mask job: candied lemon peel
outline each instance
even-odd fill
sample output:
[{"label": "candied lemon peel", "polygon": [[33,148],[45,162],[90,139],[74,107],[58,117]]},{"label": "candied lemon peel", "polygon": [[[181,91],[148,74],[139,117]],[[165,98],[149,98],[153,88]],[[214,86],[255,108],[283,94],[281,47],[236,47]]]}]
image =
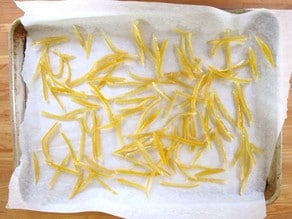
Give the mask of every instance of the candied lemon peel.
[{"label": "candied lemon peel", "polygon": [[[179,38],[179,43],[170,48],[168,39],[160,39],[156,33],[152,33],[150,43],[146,41],[139,21],[132,23],[132,36],[138,55],[133,55],[115,45],[107,33],[101,29],[100,33],[110,52],[95,60],[87,72],[73,78],[72,62],[79,58],[56,49],[57,45],[67,43],[71,39],[66,36],[47,37],[34,42],[33,46],[40,47],[40,57],[33,78],[33,82],[40,78],[44,102],[49,102],[52,95],[63,113],[40,112],[42,116],[54,121],[53,125],[46,131],[41,140],[41,146],[44,162],[55,171],[47,185],[52,189],[62,174],[71,175],[76,180],[72,184],[72,190],[68,197],[73,198],[88,187],[93,182],[114,194],[119,194],[112,185],[114,181],[126,186],[140,190],[149,197],[154,179],[158,179],[159,185],[184,189],[197,187],[204,183],[227,184],[221,174],[239,163],[240,177],[239,193],[243,194],[253,168],[256,164],[256,155],[261,155],[264,151],[249,140],[248,127],[253,125],[253,114],[244,92],[252,82],[261,79],[257,61],[260,50],[271,67],[277,67],[272,51],[264,40],[259,36],[253,36],[258,48],[246,47],[246,58],[234,64],[232,45],[246,45],[247,36],[234,34],[231,29],[227,29],[220,37],[211,39],[207,43],[210,47],[211,58],[218,58],[218,51],[222,50],[225,65],[219,68],[211,65],[204,66],[204,60],[198,57],[199,51],[195,50],[193,39],[197,34],[176,26],[173,31]],[[110,169],[103,165],[103,153],[102,132],[107,129],[112,129],[116,134],[118,141],[118,148],[111,154],[131,165],[127,168]],[[85,32],[84,28],[74,25],[73,32],[88,59],[92,53],[93,33]],[[142,68],[149,62],[152,66],[153,76],[144,76],[127,69],[122,77],[115,74],[116,70],[123,67],[127,62],[136,62]],[[225,81],[229,83],[233,100],[234,112],[225,105],[223,99],[212,85],[218,81]],[[50,149],[50,143],[60,136],[67,147],[67,151],[62,160],[56,161]],[[172,72],[165,72],[163,67],[165,56],[172,48],[180,69]],[[79,128],[79,141],[72,141],[61,125],[66,122],[76,122]],[[207,151],[212,149],[216,149],[221,164],[216,166],[200,164]],[[42,169],[37,154],[32,152],[32,162],[34,171],[35,183],[40,182]],[[123,133],[123,123],[133,115],[138,116],[134,133]],[[227,156],[225,143],[238,138],[239,144],[231,161]],[[121,87],[128,88],[124,93],[108,98],[101,90],[106,87],[112,88]],[[63,98],[68,98],[79,106],[69,110],[63,102]],[[51,55],[57,56],[59,65],[55,73],[52,68]],[[182,151],[187,149],[192,158],[189,162],[184,161]],[[243,78],[238,71],[244,69],[251,73]],[[88,86],[88,91],[79,90],[80,85]],[[183,176],[184,180],[171,179],[177,175]],[[92,143],[89,151],[87,140]],[[114,109],[113,105],[118,106],[118,110]]]}]

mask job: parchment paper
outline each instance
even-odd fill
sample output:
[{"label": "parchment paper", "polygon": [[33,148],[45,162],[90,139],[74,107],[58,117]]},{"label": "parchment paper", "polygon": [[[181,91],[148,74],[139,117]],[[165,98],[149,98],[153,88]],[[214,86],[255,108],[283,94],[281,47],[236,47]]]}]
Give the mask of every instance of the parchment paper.
[{"label": "parchment paper", "polygon": [[[269,12],[265,10],[258,10],[238,15],[232,14],[210,7],[153,3],[119,2],[103,2],[98,4],[93,1],[34,2],[17,2],[18,6],[27,13],[21,20],[28,32],[24,63],[22,75],[29,91],[27,100],[24,120],[20,127],[21,164],[15,169],[10,182],[8,208],[28,209],[51,212],[67,212],[100,211],[127,218],[248,218],[265,218],[265,211],[264,188],[276,142],[286,117],[286,105],[289,86],[290,73],[280,60],[284,60],[285,53],[278,48],[279,33],[277,19]],[[53,121],[40,116],[40,111],[45,110],[54,113],[61,113],[55,102],[45,103],[42,99],[40,81],[32,82],[32,77],[41,51],[31,46],[32,42],[46,36],[67,35],[73,37],[69,45],[57,45],[57,49],[63,52],[72,54],[78,57],[78,61],[72,62],[73,78],[77,78],[80,73],[88,70],[93,61],[109,50],[101,41],[100,30],[105,31],[119,46],[133,54],[137,53],[131,34],[131,26],[134,20],[139,20],[142,25],[144,33],[156,33],[160,39],[168,37],[170,47],[180,39],[171,30],[176,26],[182,27],[194,33],[194,46],[198,56],[210,65],[218,65],[218,59],[211,59],[209,54],[210,50],[206,42],[229,28],[237,33],[249,36],[258,35],[264,38],[269,45],[277,62],[277,67],[273,69],[268,66],[265,59],[258,60],[258,65],[261,73],[258,81],[250,86],[245,92],[254,116],[254,124],[248,130],[252,142],[264,149],[264,155],[257,157],[257,163],[249,179],[247,187],[243,195],[238,195],[239,183],[238,171],[240,166],[232,168],[222,175],[227,181],[227,185],[203,184],[196,188],[186,190],[163,187],[159,186],[159,181],[154,181],[150,198],[136,190],[111,181],[111,185],[119,192],[115,195],[93,184],[70,201],[68,195],[72,189],[72,177],[64,175],[61,179],[61,183],[57,183],[53,189],[49,190],[47,184],[54,171],[46,165],[41,155],[41,139],[44,134],[52,125]],[[74,24],[82,27],[87,31],[95,34],[91,57],[87,59],[79,54],[85,54],[74,37],[72,28]],[[34,185],[31,158],[32,151],[39,151],[42,174],[38,184]],[[224,89],[219,83],[216,88],[229,110],[234,111],[231,99],[230,90]],[[108,147],[103,149],[104,154],[105,166],[112,168],[121,167],[120,159],[114,159],[106,163],[114,148]],[[51,146],[52,152],[57,156],[62,157],[68,150],[60,138]],[[61,126],[73,143],[80,138],[72,130],[76,129],[73,124],[66,124]],[[115,145],[116,139],[115,135],[109,131],[105,135],[107,140],[103,140],[102,145]],[[167,60],[164,66],[164,71],[172,71],[178,69],[178,64]],[[234,143],[225,143],[229,162],[235,149]],[[130,133],[133,129],[134,119],[124,126],[123,130]],[[106,97],[110,98],[122,90],[105,90]],[[206,158],[205,163],[216,162],[211,156]],[[128,63],[127,68],[136,70],[137,66]],[[173,51],[169,51],[166,55],[171,61]],[[248,40],[246,47],[253,44]],[[239,53],[233,59],[240,59]],[[117,75],[125,73],[121,70]],[[152,67],[146,65],[146,69]]]}]

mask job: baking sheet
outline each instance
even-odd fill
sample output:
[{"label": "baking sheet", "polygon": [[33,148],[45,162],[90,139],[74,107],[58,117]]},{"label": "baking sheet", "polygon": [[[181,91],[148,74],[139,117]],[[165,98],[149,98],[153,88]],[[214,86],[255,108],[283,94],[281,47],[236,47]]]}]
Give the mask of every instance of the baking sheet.
[{"label": "baking sheet", "polygon": [[[211,208],[211,211],[212,211],[212,208]],[[211,206],[212,207],[212,206]],[[186,209],[185,210],[186,210]]]},{"label": "baking sheet", "polygon": [[[19,148],[19,126],[23,119],[24,110],[25,102],[26,97],[25,96],[26,91],[24,82],[20,76],[23,64],[24,46],[27,33],[22,25],[18,19],[12,25],[10,32],[10,57],[11,91],[11,110],[13,129],[13,141],[14,163],[15,169],[19,164],[20,160],[21,152]],[[269,174],[265,191],[265,198],[267,204],[271,204],[279,197],[281,188],[282,162],[282,139],[280,135],[275,148],[275,151],[271,167]]]}]

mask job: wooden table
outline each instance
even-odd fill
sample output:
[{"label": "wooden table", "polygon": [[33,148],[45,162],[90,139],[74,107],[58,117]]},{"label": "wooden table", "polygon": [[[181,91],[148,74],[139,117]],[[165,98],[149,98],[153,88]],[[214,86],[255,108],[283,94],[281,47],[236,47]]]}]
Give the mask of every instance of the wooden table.
[{"label": "wooden table", "polygon": [[[8,195],[8,183],[13,170],[12,137],[11,131],[9,93],[9,76],[8,53],[8,35],[10,24],[17,18],[24,14],[17,8],[12,0],[1,0],[0,5],[0,219],[13,218],[31,219],[36,218],[41,219],[55,217],[62,219],[67,218],[89,219],[96,218],[115,218],[115,217],[99,213],[64,214],[57,214],[43,213],[20,210],[11,210],[5,209]],[[268,218],[292,218],[292,89],[290,92],[288,106],[289,109],[288,116],[283,129],[283,174],[281,191],[281,195],[275,203],[267,207]],[[170,0],[166,2],[180,2],[196,4],[205,4],[221,8],[230,9],[239,8],[262,7],[267,8],[292,9],[292,0],[216,0],[186,0],[182,1],[174,0]]]}]

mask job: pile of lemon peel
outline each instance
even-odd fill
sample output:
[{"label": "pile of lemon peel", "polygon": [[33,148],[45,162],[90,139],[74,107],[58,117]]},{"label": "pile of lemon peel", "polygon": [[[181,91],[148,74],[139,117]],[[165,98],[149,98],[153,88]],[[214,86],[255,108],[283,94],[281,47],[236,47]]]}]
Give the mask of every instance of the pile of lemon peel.
[{"label": "pile of lemon peel", "polygon": [[[208,41],[211,57],[224,59],[225,67],[207,66],[196,54],[193,47],[193,33],[177,27],[173,31],[180,37],[180,42],[173,48],[168,47],[168,39],[158,40],[157,34],[152,34],[150,46],[145,41],[138,22],[134,22],[132,28],[133,42],[136,46],[138,55],[117,48],[106,33],[102,32],[103,40],[112,52],[96,60],[85,74],[73,79],[70,62],[78,57],[55,50],[53,46],[70,42],[70,36],[56,36],[40,39],[32,44],[41,49],[40,56],[33,79],[41,81],[44,101],[56,101],[64,113],[58,114],[42,111],[40,115],[56,121],[42,138],[42,151],[46,164],[55,170],[48,187],[53,188],[61,174],[68,174],[75,178],[75,185],[72,181],[72,191],[68,198],[73,197],[84,190],[93,181],[114,194],[119,194],[110,184],[114,180],[119,183],[143,191],[149,198],[153,179],[158,177],[160,185],[181,188],[192,188],[204,183],[226,184],[226,180],[217,176],[236,164],[240,164],[240,186],[239,193],[243,194],[253,168],[256,164],[256,155],[264,152],[261,148],[250,142],[247,129],[253,122],[253,116],[244,94],[244,88],[260,78],[257,66],[257,57],[254,49],[260,50],[270,67],[276,66],[271,49],[260,36],[254,36],[257,48],[248,47],[242,61],[234,63],[232,59],[232,45],[245,45],[247,37],[243,35],[234,35],[230,28],[217,38]],[[118,149],[112,154],[128,162],[131,168],[110,169],[104,166],[101,139],[101,132],[107,129],[113,129],[119,141]],[[149,73],[149,77],[142,76],[138,73],[130,72],[124,77],[115,76],[116,68],[122,68],[126,62],[137,62],[143,68],[146,62],[152,62],[153,72]],[[232,89],[233,101],[235,112],[231,113],[211,85],[222,80],[227,81]],[[58,134],[69,149],[61,162],[55,162],[50,152],[50,144]],[[93,34],[87,33],[86,40],[79,26],[72,26],[75,37],[85,52],[85,57],[90,58]],[[78,122],[80,133],[79,145],[73,145],[66,133],[62,131],[62,122]],[[180,67],[179,71],[167,72],[163,71],[163,61],[167,50],[173,50]],[[221,161],[221,166],[201,165],[200,161],[211,147],[216,147]],[[121,86],[131,88],[127,92],[109,99],[100,90],[105,87],[113,88]],[[234,144],[237,149],[232,160],[227,160],[224,142],[234,140],[236,135],[240,139],[239,144]],[[140,115],[134,133],[123,133],[123,123],[133,115]],[[32,161],[37,184],[42,174],[37,155],[33,152]],[[81,106],[68,112],[66,106],[61,100],[64,96]],[[50,54],[59,58],[59,69],[55,73],[51,65]],[[192,157],[192,162],[184,163],[181,151],[187,149]],[[237,72],[245,68],[251,75],[247,78],[239,77]],[[87,85],[90,91],[85,92],[78,89],[78,85]],[[112,103],[121,106],[118,111],[112,109]],[[85,147],[91,147],[91,154],[85,154]],[[161,125],[158,129],[153,125],[156,121]],[[85,143],[87,138],[91,139],[91,146]],[[222,57],[217,55],[218,50],[223,50]],[[181,176],[179,180],[172,180],[177,175]],[[105,112],[106,118],[102,118],[101,111]],[[135,181],[135,177],[144,180],[144,184],[139,180]]]}]

